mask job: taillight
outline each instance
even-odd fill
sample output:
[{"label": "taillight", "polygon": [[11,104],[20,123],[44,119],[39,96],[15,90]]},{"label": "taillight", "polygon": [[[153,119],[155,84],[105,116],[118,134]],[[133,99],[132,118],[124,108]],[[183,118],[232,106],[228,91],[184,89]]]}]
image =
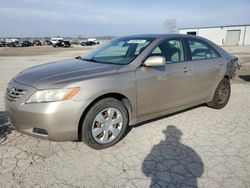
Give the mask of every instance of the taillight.
[{"label": "taillight", "polygon": [[233,63],[236,68],[239,69],[241,68],[241,65],[239,61],[238,57],[233,57],[235,58],[231,59],[231,63]]}]

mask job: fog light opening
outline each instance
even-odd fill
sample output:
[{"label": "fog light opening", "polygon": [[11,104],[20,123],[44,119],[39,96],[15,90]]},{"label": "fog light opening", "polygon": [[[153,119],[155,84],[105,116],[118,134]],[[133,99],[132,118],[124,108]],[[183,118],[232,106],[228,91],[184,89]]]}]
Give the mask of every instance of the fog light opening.
[{"label": "fog light opening", "polygon": [[44,129],[37,128],[33,128],[33,132],[38,134],[45,135],[47,136],[48,134],[48,132]]}]

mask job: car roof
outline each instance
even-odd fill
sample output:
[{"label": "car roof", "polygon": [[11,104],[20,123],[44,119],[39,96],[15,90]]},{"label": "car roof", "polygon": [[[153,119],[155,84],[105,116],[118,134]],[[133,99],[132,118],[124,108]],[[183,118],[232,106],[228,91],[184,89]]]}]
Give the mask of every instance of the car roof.
[{"label": "car roof", "polygon": [[167,34],[134,34],[136,35],[132,35],[124,36],[125,37],[136,37],[134,38],[138,37],[153,38],[159,38],[166,35]]},{"label": "car roof", "polygon": [[178,37],[193,38],[195,38],[204,39],[201,37],[192,35],[184,34],[135,34],[137,35],[133,35],[123,36],[126,37],[133,37],[137,38],[138,37],[153,38],[157,39],[158,38],[163,38],[167,37],[171,38]]}]

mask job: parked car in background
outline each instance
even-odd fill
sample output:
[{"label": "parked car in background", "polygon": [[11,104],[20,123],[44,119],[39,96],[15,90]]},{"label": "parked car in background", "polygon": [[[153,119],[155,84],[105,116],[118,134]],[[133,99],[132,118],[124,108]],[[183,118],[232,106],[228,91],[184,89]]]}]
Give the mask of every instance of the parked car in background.
[{"label": "parked car in background", "polygon": [[96,43],[92,41],[82,41],[81,44],[83,46],[92,46],[96,45]]},{"label": "parked car in background", "polygon": [[236,70],[239,66],[237,58],[208,40],[200,37],[176,34],[166,35],[152,35],[137,35],[118,38],[109,41],[85,55],[83,57],[36,66],[21,72],[10,81],[5,92],[5,106],[11,123],[15,126],[17,131],[40,138],[58,141],[76,140],[81,139],[89,146],[96,149],[101,149],[109,147],[117,143],[126,133],[127,127],[147,120],[205,103],[212,108],[221,109],[228,103],[231,91],[230,79],[234,77]]},{"label": "parked car in background", "polygon": [[42,41],[38,40],[33,40],[33,46],[43,46],[43,45]]},{"label": "parked car in background", "polygon": [[0,39],[0,47],[5,47],[6,43],[5,44],[5,39]]},{"label": "parked car in background", "polygon": [[28,40],[24,40],[20,42],[22,47],[26,47],[33,46],[33,43]]},{"label": "parked car in background", "polygon": [[65,40],[62,38],[51,38],[51,43],[53,47],[70,47],[71,45],[70,41],[69,40]]},{"label": "parked car in background", "polygon": [[58,43],[60,42],[58,41],[63,41],[64,39],[60,37],[55,37],[57,38],[51,38],[51,40],[50,41],[53,46],[54,46]]},{"label": "parked car in background", "polygon": [[82,41],[81,44],[83,46],[88,46],[99,45],[99,41],[96,41],[98,40],[94,38],[90,38],[85,41]]},{"label": "parked car in background", "polygon": [[70,41],[66,40],[58,40],[58,42],[54,44],[53,43],[53,47],[66,47],[66,48],[71,46],[71,45]]},{"label": "parked car in background", "polygon": [[91,41],[98,45],[99,45],[99,41],[95,38],[88,38],[87,41]]},{"label": "parked car in background", "polygon": [[5,46],[8,47],[20,47],[21,46],[20,41],[19,39],[13,39],[15,38],[11,39],[5,39]]}]

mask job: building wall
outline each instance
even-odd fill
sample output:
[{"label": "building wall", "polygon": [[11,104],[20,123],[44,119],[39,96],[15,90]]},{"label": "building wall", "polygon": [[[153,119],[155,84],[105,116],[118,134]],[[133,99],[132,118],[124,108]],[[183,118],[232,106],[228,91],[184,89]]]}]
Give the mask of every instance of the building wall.
[{"label": "building wall", "polygon": [[219,45],[223,45],[223,43],[225,44],[227,33],[227,31],[232,30],[240,30],[240,38],[238,44],[239,45],[250,45],[250,26],[234,26],[230,27],[221,27],[207,28],[203,28],[185,29],[181,29],[180,32],[182,34],[187,34],[187,32],[196,32],[198,37],[199,36],[206,38]]},{"label": "building wall", "polygon": [[246,30],[245,36],[244,45],[250,45],[250,26],[248,26],[247,25]]},{"label": "building wall", "polygon": [[217,44],[222,45],[222,40],[225,40],[223,36],[224,36],[223,29],[219,28],[209,28],[205,29],[199,29],[199,35],[197,35],[205,38],[207,38],[213,42]]},{"label": "building wall", "polygon": [[227,31],[230,30],[240,30],[240,37],[238,45],[243,45],[244,34],[245,30],[245,26],[241,26],[243,27],[224,27],[223,31],[224,41],[226,39]]},{"label": "building wall", "polygon": [[222,44],[223,34],[223,30],[220,28],[203,28],[201,29],[181,29],[180,32],[182,34],[187,34],[189,32],[197,32],[197,36],[200,36],[208,39],[212,41],[217,44],[221,45]]},{"label": "building wall", "polygon": [[187,34],[187,32],[197,32],[197,36],[198,34],[198,30],[200,29],[181,29],[180,32],[180,34]]}]

